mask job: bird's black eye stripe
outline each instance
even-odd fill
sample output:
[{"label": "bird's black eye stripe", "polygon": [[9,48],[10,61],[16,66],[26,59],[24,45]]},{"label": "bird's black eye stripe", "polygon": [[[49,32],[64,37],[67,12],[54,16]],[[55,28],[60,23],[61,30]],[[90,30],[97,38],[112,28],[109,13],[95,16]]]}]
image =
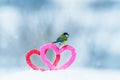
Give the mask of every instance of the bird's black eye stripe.
[{"label": "bird's black eye stripe", "polygon": [[67,35],[69,34],[66,32],[62,34]]}]

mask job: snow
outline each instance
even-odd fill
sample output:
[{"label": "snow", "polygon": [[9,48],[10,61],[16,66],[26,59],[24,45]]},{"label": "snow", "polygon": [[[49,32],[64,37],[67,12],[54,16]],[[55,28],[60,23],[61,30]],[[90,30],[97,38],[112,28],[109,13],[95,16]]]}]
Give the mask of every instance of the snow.
[{"label": "snow", "polygon": [[0,80],[120,80],[120,76],[118,75],[120,75],[120,71],[103,70],[98,70],[90,69],[80,68],[82,69],[76,69],[66,70],[50,71],[46,71],[44,72],[31,70],[16,72],[8,73],[2,76]]},{"label": "snow", "polygon": [[[10,0],[2,0],[0,8],[0,64],[0,69],[6,70],[18,68],[20,69],[24,67],[28,67],[25,61],[25,55],[28,50],[34,48],[39,49],[43,44],[51,42],[56,40],[57,36],[62,33],[67,31],[70,35],[69,39],[68,44],[74,46],[75,50],[76,48],[77,56],[76,61],[73,63],[72,68],[77,67],[85,67],[89,68],[90,67],[99,69],[108,69],[110,68],[111,70],[118,69],[120,70],[120,48],[119,50],[120,44],[120,26],[119,28],[120,22],[120,9],[119,2],[113,6],[109,6],[106,8],[107,5],[110,5],[108,0],[103,1],[103,5],[102,3],[100,3],[97,8],[96,5],[94,8],[89,5],[95,4],[94,1],[98,3],[101,1],[96,0],[93,1],[89,0],[51,0],[47,2],[49,4],[43,4],[43,7],[39,9],[30,9],[34,7],[34,5],[33,0],[28,0],[30,1],[26,2],[24,0],[19,1],[23,3],[24,3],[23,6],[17,5],[19,6],[13,6],[18,4],[15,4],[20,2],[18,1],[14,0],[8,1]],[[80,79],[86,80],[88,79],[85,76],[93,80],[95,79],[98,80],[97,77],[104,77],[102,78],[98,78],[105,80],[105,78],[108,79],[112,79],[111,77],[120,79],[118,75],[119,73],[120,72],[109,71],[89,70],[91,71],[85,69],[79,69],[81,70],[76,70],[54,71],[50,72],[48,71],[43,73],[36,71],[22,71],[18,72],[14,71],[5,73],[4,78],[3,80],[7,79],[11,78],[9,79],[15,80],[13,79],[16,75],[16,79],[19,78],[25,77],[27,79],[29,75],[34,75],[29,77],[35,77],[35,73],[38,78],[43,78],[45,73],[47,75],[46,80],[50,77],[49,74],[51,75],[55,75],[61,79],[61,78],[67,76],[71,76],[73,72],[74,78],[79,78],[76,76],[80,76]],[[13,3],[13,5],[4,5],[4,1],[9,4],[8,2]],[[33,55],[33,57],[34,62],[39,63],[41,64]],[[29,10],[27,4],[31,4]],[[34,2],[39,3],[39,0]],[[103,7],[102,10],[98,7]],[[113,2],[113,4],[117,2],[117,1]],[[43,0],[40,1],[41,4]],[[0,70],[1,75],[3,75]],[[110,78],[108,77],[106,76],[110,76]],[[70,77],[72,80],[74,79]],[[62,58],[66,58],[66,55],[65,57]],[[93,79],[91,78],[96,77]],[[24,7],[24,9],[20,9],[23,8]],[[52,56],[49,57],[52,58]]]}]

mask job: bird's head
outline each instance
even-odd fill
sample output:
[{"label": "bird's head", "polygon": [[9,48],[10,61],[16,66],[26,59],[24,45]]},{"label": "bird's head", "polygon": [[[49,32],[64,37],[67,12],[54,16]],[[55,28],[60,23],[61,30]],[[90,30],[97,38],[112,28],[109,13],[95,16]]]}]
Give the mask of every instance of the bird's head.
[{"label": "bird's head", "polygon": [[63,35],[65,35],[68,39],[69,35],[67,32],[66,32],[64,32]]}]

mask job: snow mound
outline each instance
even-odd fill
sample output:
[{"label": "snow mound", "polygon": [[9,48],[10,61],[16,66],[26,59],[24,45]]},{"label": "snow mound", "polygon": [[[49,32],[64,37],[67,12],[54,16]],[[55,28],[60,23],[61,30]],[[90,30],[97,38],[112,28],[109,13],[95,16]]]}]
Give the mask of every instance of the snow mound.
[{"label": "snow mound", "polygon": [[74,69],[76,70],[66,70],[50,71],[46,71],[44,72],[31,70],[25,71],[16,72],[8,73],[2,76],[1,75],[1,79],[0,80],[120,80],[120,72],[116,71],[102,70],[98,70],[82,69],[76,69],[78,70]]}]

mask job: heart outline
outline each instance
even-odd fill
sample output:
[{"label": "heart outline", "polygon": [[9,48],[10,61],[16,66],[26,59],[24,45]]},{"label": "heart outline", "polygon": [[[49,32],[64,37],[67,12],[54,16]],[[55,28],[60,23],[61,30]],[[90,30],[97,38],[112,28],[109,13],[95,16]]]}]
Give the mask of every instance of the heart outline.
[{"label": "heart outline", "polygon": [[[76,53],[74,48],[72,46],[68,45],[62,46],[60,49],[55,45],[51,43],[50,43],[43,45],[40,49],[41,55],[42,56],[40,56],[44,63],[52,70],[59,70],[68,68],[74,61],[76,57]],[[57,67],[53,65],[52,64],[50,60],[49,61],[45,55],[45,51],[48,49],[52,49],[55,53],[57,55],[61,55],[64,51],[69,50],[71,52],[71,56],[68,61],[63,64],[62,66],[58,67]]]},{"label": "heart outline", "polygon": [[[44,68],[38,67],[32,63],[31,59],[29,58],[34,54],[35,54],[39,56],[41,56],[41,55],[40,51],[36,49],[31,49],[33,50],[28,51],[26,55],[26,62],[33,70],[37,70],[46,71],[46,69]],[[58,55],[56,55],[56,57],[53,63],[54,66],[58,66],[57,65],[60,59],[60,56]],[[45,53],[46,54],[48,50],[46,50]]]},{"label": "heart outline", "polygon": [[37,54],[35,55],[40,55],[40,54],[39,50],[35,49],[28,51],[26,55],[26,61],[29,66],[34,70],[38,70],[45,71],[45,69],[44,68],[40,68],[33,64],[30,58],[32,56],[30,55]]}]

